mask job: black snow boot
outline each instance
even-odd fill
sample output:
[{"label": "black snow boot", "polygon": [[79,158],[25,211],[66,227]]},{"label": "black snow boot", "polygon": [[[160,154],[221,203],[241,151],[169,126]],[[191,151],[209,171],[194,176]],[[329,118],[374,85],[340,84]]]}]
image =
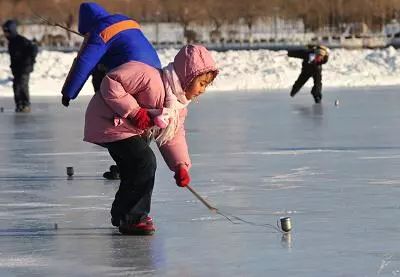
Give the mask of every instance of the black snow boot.
[{"label": "black snow boot", "polygon": [[119,227],[120,225],[121,219],[119,217],[117,218],[112,217],[111,220],[111,224],[116,227]]},{"label": "black snow boot", "polygon": [[119,180],[120,178],[119,170],[117,166],[116,165],[112,165],[111,167],[110,165],[110,171],[105,172],[103,175],[104,178],[110,180]]},{"label": "black snow boot", "polygon": [[320,97],[322,96],[314,96],[314,100],[316,104],[321,103],[322,98]]}]

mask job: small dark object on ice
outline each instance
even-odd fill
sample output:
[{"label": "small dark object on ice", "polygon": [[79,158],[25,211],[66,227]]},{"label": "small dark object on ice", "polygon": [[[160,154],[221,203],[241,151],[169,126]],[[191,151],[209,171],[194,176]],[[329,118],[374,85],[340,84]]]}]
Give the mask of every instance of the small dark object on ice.
[{"label": "small dark object on ice", "polygon": [[282,231],[286,232],[290,232],[292,228],[291,224],[291,220],[290,217],[282,217],[281,219],[280,217],[280,222]]},{"label": "small dark object on ice", "polygon": [[74,171],[73,167],[68,167],[66,168],[66,172],[68,176],[68,177],[72,177],[74,175]]}]

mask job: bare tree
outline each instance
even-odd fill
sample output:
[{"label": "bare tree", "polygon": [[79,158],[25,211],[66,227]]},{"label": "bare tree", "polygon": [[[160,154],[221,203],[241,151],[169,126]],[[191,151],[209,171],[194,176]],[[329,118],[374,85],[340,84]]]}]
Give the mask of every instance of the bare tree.
[{"label": "bare tree", "polygon": [[208,24],[212,24],[214,28],[210,33],[210,37],[212,41],[221,41],[222,39],[221,28],[223,24],[229,20],[229,15],[232,11],[232,7],[231,2],[223,1],[208,0],[204,0],[205,12],[203,14],[203,18],[200,19],[202,23]]},{"label": "bare tree", "polygon": [[249,30],[249,40],[252,40],[252,30],[255,23],[257,19],[264,17],[267,13],[272,12],[267,8],[270,8],[270,1],[266,0],[250,0],[246,1],[238,0],[232,0],[233,5],[234,9],[230,19],[240,19],[244,20],[244,21],[247,26]]},{"label": "bare tree", "polygon": [[164,11],[168,14],[168,18],[172,21],[177,22],[182,25],[185,37],[188,43],[193,42],[197,40],[195,31],[189,29],[189,24],[198,21],[206,11],[202,0],[183,1],[177,0],[164,0],[163,2],[164,6],[163,7]]},{"label": "bare tree", "polygon": [[[217,35],[224,24],[241,21],[245,23],[249,30],[249,39],[251,39],[254,24],[258,19],[279,18],[286,20],[303,20],[306,30],[319,31],[327,26],[332,31],[339,31],[344,24],[367,23],[369,27],[376,31],[381,30],[383,25],[394,19],[400,19],[400,0],[246,0],[155,0],[118,0],[114,1],[104,0],[94,0],[112,13],[121,13],[133,17],[139,21],[152,22],[162,20],[181,24],[189,41],[195,39],[194,30],[190,30],[190,24],[195,22],[213,26],[213,34]],[[77,23],[79,7],[83,0],[0,0],[0,19],[4,20],[10,18],[40,22],[33,11],[69,27]]]}]

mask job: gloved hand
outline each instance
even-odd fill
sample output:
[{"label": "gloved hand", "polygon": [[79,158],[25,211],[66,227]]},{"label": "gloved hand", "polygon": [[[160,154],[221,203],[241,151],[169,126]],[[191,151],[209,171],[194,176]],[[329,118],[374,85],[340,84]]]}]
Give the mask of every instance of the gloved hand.
[{"label": "gloved hand", "polygon": [[174,177],[176,181],[176,184],[180,187],[185,187],[189,184],[191,180],[187,167],[183,165],[180,166],[176,168]]},{"label": "gloved hand", "polygon": [[322,64],[323,58],[323,56],[321,55],[316,55],[314,61],[314,63],[318,65]]},{"label": "gloved hand", "polygon": [[167,127],[169,123],[172,116],[173,110],[169,108],[166,108],[164,107],[159,115],[154,118],[154,124],[160,128],[163,129]]},{"label": "gloved hand", "polygon": [[63,95],[62,98],[62,105],[66,107],[70,106],[69,105],[70,99],[67,97]]},{"label": "gloved hand", "polygon": [[151,118],[148,113],[147,109],[141,108],[140,109],[136,114],[135,116],[130,119],[132,120],[134,125],[138,128],[144,130],[153,126],[154,124],[153,120]]}]

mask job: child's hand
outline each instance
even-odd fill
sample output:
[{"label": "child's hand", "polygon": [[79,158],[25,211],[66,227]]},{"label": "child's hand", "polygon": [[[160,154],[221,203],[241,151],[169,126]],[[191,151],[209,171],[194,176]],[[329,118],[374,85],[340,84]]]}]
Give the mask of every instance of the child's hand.
[{"label": "child's hand", "polygon": [[176,184],[180,187],[185,187],[189,184],[191,180],[187,167],[185,165],[181,165],[176,168],[174,177],[176,181]]},{"label": "child's hand", "polygon": [[154,124],[153,120],[151,118],[148,113],[147,109],[141,108],[140,109],[132,119],[131,119],[134,125],[138,128],[144,130],[153,126]]}]

